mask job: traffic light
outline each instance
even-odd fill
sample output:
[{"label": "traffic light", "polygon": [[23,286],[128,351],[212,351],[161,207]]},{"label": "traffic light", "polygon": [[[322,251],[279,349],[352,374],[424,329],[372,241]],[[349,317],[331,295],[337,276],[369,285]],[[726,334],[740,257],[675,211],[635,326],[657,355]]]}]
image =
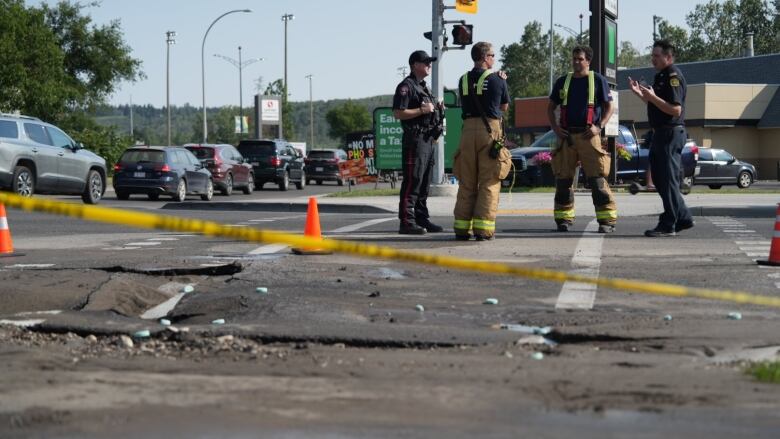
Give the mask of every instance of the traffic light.
[{"label": "traffic light", "polygon": [[425,34],[423,34],[426,39],[431,40],[432,38],[432,32],[430,31],[426,32],[423,33]]},{"label": "traffic light", "polygon": [[457,24],[459,25],[454,25],[452,30],[453,42],[455,45],[459,45],[464,46],[473,44],[473,25],[461,24]]},{"label": "traffic light", "polygon": [[475,14],[477,13],[477,0],[456,0],[456,4],[455,7],[458,12],[468,13]]}]

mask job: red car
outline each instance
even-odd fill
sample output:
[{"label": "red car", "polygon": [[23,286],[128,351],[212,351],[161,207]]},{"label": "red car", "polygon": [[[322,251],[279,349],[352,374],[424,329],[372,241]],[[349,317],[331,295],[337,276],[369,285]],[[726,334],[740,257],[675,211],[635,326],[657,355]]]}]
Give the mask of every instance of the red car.
[{"label": "red car", "polygon": [[187,144],[183,146],[193,153],[211,173],[215,187],[225,196],[230,196],[234,188],[241,188],[244,194],[251,194],[255,188],[253,168],[232,145],[224,144]]}]

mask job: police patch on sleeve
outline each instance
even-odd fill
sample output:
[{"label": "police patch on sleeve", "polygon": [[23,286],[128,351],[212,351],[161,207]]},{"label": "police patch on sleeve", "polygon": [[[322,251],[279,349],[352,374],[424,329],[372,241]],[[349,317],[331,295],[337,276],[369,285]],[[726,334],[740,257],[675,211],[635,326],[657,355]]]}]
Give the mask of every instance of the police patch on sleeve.
[{"label": "police patch on sleeve", "polygon": [[405,96],[407,95],[409,91],[409,87],[406,85],[402,85],[399,89],[399,94],[403,96]]},{"label": "police patch on sleeve", "polygon": [[670,79],[670,85],[674,87],[678,87],[680,86],[680,82],[678,78],[674,77]]}]

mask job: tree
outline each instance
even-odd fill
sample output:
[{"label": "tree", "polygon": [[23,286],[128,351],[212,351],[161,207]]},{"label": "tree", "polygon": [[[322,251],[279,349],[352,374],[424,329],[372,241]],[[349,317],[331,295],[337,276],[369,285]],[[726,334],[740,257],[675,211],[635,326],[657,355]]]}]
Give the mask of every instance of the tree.
[{"label": "tree", "polygon": [[353,132],[371,130],[372,120],[370,115],[366,108],[350,100],[330,110],[326,113],[326,119],[329,125],[329,135],[334,138],[344,139],[347,134]]},{"label": "tree", "polygon": [[645,67],[649,65],[649,61],[646,56],[642,56],[636,48],[628,41],[622,41],[620,47],[618,57],[618,66],[621,68],[626,68]]},{"label": "tree", "polygon": [[691,53],[689,49],[689,41],[688,32],[682,27],[672,25],[666,20],[660,20],[658,28],[659,38],[667,40],[677,48],[675,57],[677,62],[684,62],[696,60]]},{"label": "tree", "polygon": [[[294,123],[292,115],[292,108],[288,100],[288,94],[283,79],[280,78],[268,84],[265,90],[264,94],[267,95],[281,96],[282,112],[283,134],[287,140],[294,140],[295,136],[294,129]],[[261,85],[259,81],[257,85]]]},{"label": "tree", "polygon": [[509,88],[510,96],[517,97],[529,97],[546,95],[549,90],[549,36],[542,33],[542,26],[540,22],[534,21],[525,26],[524,31],[519,42],[504,46],[500,48],[502,69],[508,73],[507,83]]}]

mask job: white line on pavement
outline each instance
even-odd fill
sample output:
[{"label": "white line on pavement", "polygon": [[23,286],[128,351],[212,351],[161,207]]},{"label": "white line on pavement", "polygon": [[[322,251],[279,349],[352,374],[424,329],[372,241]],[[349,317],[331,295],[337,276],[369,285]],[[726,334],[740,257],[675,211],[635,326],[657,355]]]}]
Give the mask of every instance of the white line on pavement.
[{"label": "white line on pavement", "polygon": [[390,217],[388,218],[379,218],[366,221],[352,225],[339,228],[334,230],[328,233],[347,233],[352,232],[374,225],[390,221],[395,219],[395,217]]},{"label": "white line on pavement", "polygon": [[746,241],[736,241],[734,242],[738,245],[760,245],[769,246],[771,245],[771,241],[761,240],[763,239],[756,239],[758,240]]},{"label": "white line on pavement", "polygon": [[755,231],[754,230],[740,229],[724,229],[723,232],[726,233],[755,233]]},{"label": "white line on pavement", "polygon": [[18,326],[23,327],[27,327],[37,325],[45,322],[45,319],[40,319],[20,320],[18,321],[14,320],[0,319],[0,325],[5,324]]},{"label": "white line on pavement", "polygon": [[159,245],[162,243],[160,242],[153,241],[149,241],[147,242],[137,242],[127,243],[126,246],[154,246]]},{"label": "white line on pavement", "polygon": [[287,248],[287,245],[281,244],[268,244],[270,245],[265,245],[255,249],[249,252],[248,254],[251,255],[272,254]]},{"label": "white line on pavement", "polygon": [[156,319],[161,318],[165,316],[170,312],[186,293],[181,292],[177,294],[171,298],[164,302],[144,312],[139,318],[146,319]]},{"label": "white line on pavement", "polygon": [[53,266],[56,264],[14,264],[12,265],[7,266],[4,268],[23,268],[21,269],[28,268],[48,268]]},{"label": "white line on pavement", "polygon": [[[594,277],[598,277],[600,267],[604,235],[592,235],[598,228],[598,222],[594,219],[585,227],[585,234],[580,239],[572,260],[573,273]],[[597,285],[566,281],[563,286],[556,303],[555,309],[592,309],[594,304],[597,290]]]}]

